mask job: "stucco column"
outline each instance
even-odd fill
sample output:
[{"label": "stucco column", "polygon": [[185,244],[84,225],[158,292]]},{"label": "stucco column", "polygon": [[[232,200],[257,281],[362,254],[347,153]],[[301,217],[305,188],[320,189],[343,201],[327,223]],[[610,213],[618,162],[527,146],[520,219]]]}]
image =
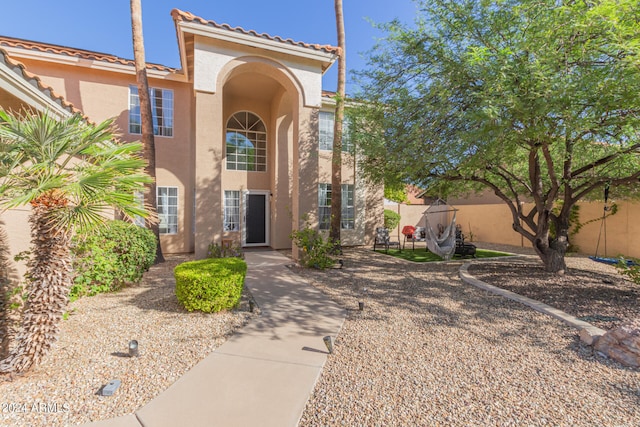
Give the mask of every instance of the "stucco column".
[{"label": "stucco column", "polygon": [[[318,109],[304,107],[300,111],[300,131],[298,137],[298,143],[294,145],[294,155],[295,163],[293,167],[292,205],[293,229],[299,229],[305,226],[305,221],[301,218],[307,214],[313,226],[317,226],[318,194],[318,174],[319,166],[318,143]],[[293,247],[293,256],[297,259],[296,247]]]},{"label": "stucco column", "polygon": [[209,244],[213,242],[221,243],[222,231],[222,218],[223,206],[221,186],[221,173],[223,165],[223,151],[222,98],[220,94],[196,91],[195,96],[195,233],[195,256],[199,259],[206,257]]}]

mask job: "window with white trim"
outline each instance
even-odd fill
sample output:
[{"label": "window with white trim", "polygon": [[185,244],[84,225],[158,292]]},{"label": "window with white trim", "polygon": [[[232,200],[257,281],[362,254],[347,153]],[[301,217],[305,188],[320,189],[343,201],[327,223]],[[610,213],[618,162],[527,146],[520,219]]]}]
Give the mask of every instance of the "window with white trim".
[{"label": "window with white trim", "polygon": [[246,111],[235,113],[228,121],[226,129],[226,166],[228,170],[255,171],[261,172],[266,171],[267,158],[266,147],[266,127],[260,118],[254,114]]},{"label": "window with white trim", "polygon": [[159,232],[162,234],[177,234],[178,230],[178,187],[165,187],[157,186],[157,211],[159,223]]},{"label": "window with white trim", "polygon": [[320,183],[318,192],[319,196],[319,230],[326,230],[330,229],[331,213],[331,184]]},{"label": "window with white trim", "polygon": [[[150,88],[149,90],[152,113],[153,127],[154,135],[160,136],[173,137],[173,116],[174,106],[173,91],[168,89]],[[140,105],[137,86],[130,84],[129,109],[129,133],[136,134],[141,134],[141,118]]]},{"label": "window with white trim", "polygon": [[[341,213],[341,229],[355,229],[355,223],[354,188],[354,184],[342,184],[341,189],[342,190],[341,195],[342,204]],[[331,215],[331,201],[332,197],[331,184],[320,183],[319,186],[319,226],[320,230],[326,230],[330,229]]]},{"label": "window with white trim", "polygon": [[341,191],[342,189],[341,198],[342,202],[341,215],[341,229],[355,229],[355,218],[354,195],[354,185],[350,184],[342,184]]},{"label": "window with white trim", "polygon": [[231,191],[225,190],[224,193],[223,231],[240,231],[240,191]]},{"label": "window with white trim", "polygon": [[[334,112],[320,111],[319,116],[319,150],[327,150],[331,151],[333,149],[334,131],[334,126],[335,116]],[[350,121],[346,116],[343,120],[343,127],[342,150],[344,152],[351,152],[352,148],[353,148],[350,137]]]},{"label": "window with white trim", "polygon": [[320,111],[319,116],[319,150],[332,150],[333,145],[334,127],[334,113],[332,112]]}]

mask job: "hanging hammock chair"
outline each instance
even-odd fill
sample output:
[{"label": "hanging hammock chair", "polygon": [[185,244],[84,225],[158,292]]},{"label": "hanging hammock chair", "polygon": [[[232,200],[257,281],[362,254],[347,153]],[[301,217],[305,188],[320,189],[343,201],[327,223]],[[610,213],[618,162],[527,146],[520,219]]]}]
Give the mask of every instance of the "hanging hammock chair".
[{"label": "hanging hammock chair", "polygon": [[[456,247],[456,217],[457,209],[450,208],[445,210],[436,210],[437,207],[448,206],[446,203],[439,199],[425,211],[425,218],[426,228],[425,226],[427,248],[433,253],[441,257],[448,262],[454,254]],[[447,225],[443,232],[438,236],[434,231],[429,220],[429,214],[441,213],[454,211],[451,222]]]}]

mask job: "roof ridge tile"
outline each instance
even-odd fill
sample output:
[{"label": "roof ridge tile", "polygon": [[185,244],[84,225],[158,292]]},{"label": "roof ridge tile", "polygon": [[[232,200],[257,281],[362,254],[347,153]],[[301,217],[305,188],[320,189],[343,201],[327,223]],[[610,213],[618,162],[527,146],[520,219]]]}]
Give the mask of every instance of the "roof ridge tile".
[{"label": "roof ridge tile", "polygon": [[[134,66],[134,60],[123,58],[115,55],[99,52],[48,43],[34,41],[4,36],[0,36],[0,46],[10,47],[55,54],[68,56],[110,63]],[[153,63],[147,63],[147,69],[152,69],[161,71],[176,72],[175,68]]]},{"label": "roof ridge tile", "polygon": [[239,33],[282,43],[324,52],[339,55],[342,50],[338,47],[330,45],[311,44],[300,41],[295,41],[290,38],[285,39],[279,36],[273,36],[267,33],[259,33],[254,30],[247,30],[240,26],[234,27],[225,23],[218,23],[212,20],[207,20],[201,17],[195,15],[192,13],[175,8],[171,11],[171,15],[176,23],[179,22],[197,22],[203,25]]}]

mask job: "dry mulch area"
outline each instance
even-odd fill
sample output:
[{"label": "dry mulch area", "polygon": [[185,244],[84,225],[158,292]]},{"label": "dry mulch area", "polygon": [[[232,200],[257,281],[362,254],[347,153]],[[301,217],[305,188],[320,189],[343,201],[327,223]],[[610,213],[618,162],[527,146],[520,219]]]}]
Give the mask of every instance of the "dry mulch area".
[{"label": "dry mulch area", "polygon": [[593,261],[585,257],[568,257],[566,261],[569,268],[566,274],[562,276],[546,272],[537,257],[532,257],[525,260],[516,260],[476,263],[469,268],[469,273],[482,281],[550,305],[591,324],[606,330],[613,328],[628,320],[640,318],[640,286],[623,277],[615,267]]}]

